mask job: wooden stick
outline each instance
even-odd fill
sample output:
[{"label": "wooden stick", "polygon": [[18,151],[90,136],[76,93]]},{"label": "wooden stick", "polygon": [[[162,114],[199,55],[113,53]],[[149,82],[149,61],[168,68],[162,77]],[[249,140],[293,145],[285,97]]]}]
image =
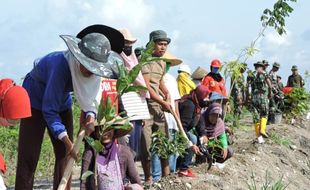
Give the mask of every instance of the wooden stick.
[{"label": "wooden stick", "polygon": [[[75,161],[71,156],[67,164],[62,178],[60,183],[58,187],[58,190],[63,190],[65,189],[72,172],[73,165],[75,162]],[[73,150],[77,153],[78,153],[80,149],[80,145],[82,144],[82,141],[85,135],[85,131],[83,128],[79,133],[76,142],[74,144]]]},{"label": "wooden stick", "polygon": [[179,118],[173,110],[171,108],[171,113],[175,119],[177,123],[177,125],[181,133],[186,139],[188,143],[188,147],[191,147],[193,144],[188,138],[183,128],[181,121],[180,122]]}]

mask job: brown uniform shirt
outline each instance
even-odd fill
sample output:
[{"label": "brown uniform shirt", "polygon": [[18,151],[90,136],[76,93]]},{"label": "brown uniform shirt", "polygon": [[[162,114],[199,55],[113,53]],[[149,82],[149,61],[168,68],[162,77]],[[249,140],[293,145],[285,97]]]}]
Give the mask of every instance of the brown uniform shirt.
[{"label": "brown uniform shirt", "polygon": [[159,96],[159,89],[160,81],[161,81],[163,77],[166,72],[166,62],[165,62],[162,60],[158,61],[151,62],[147,64],[142,67],[142,74],[149,74],[150,76],[150,84],[151,88],[153,88],[157,95],[158,94]]}]

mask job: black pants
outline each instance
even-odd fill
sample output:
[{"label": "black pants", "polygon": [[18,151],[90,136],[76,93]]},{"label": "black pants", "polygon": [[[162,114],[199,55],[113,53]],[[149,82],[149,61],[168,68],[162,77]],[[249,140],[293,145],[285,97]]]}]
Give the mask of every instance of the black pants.
[{"label": "black pants", "polygon": [[[33,188],[34,176],[40,154],[42,142],[47,124],[45,120],[41,111],[32,108],[32,116],[21,120],[19,136],[18,151],[18,156],[16,176],[15,189],[18,190],[32,190]],[[62,177],[64,171],[66,166],[66,149],[64,144],[61,140],[53,138],[50,130],[49,133],[50,138],[53,145],[55,157],[54,176],[53,189],[57,189]],[[73,140],[73,122],[72,109],[59,113],[59,115],[67,131],[67,133],[71,141]],[[67,184],[67,189],[70,189],[70,185]],[[68,183],[69,184],[71,183],[71,177]]]}]

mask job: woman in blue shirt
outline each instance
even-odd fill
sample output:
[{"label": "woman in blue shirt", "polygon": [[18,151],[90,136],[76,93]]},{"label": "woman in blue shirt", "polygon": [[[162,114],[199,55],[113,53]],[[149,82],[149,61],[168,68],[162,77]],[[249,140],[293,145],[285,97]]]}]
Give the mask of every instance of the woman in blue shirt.
[{"label": "woman in blue shirt", "polygon": [[[117,64],[122,63],[116,52],[121,53],[124,42],[123,35],[116,30],[107,26],[101,25],[93,25],[81,31],[77,37],[66,35],[60,36],[65,42],[68,47],[68,51],[53,52],[34,62],[34,69],[27,74],[22,86],[27,90],[30,98],[32,113],[32,117],[28,118],[22,119],[20,125],[18,158],[15,189],[30,190],[33,188],[34,175],[39,157],[45,129],[47,127],[53,145],[55,156],[54,181],[53,188],[57,189],[64,171],[66,164],[66,155],[69,155],[76,159],[78,154],[73,151],[73,127],[72,104],[71,92],[73,92],[78,101],[81,109],[85,114],[87,120],[81,125],[85,128],[87,135],[93,131],[95,118],[97,113],[96,102],[100,101],[100,76],[116,78],[117,74]],[[66,187],[70,190],[70,181]]]}]

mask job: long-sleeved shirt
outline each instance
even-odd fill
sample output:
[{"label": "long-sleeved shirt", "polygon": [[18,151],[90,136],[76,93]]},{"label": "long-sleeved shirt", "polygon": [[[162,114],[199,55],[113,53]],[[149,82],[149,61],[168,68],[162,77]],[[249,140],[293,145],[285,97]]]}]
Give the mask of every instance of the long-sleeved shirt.
[{"label": "long-sleeved shirt", "polygon": [[201,113],[196,113],[196,108],[194,102],[189,98],[179,102],[179,111],[182,125],[185,131],[189,131],[194,128],[197,130],[199,136],[204,135],[204,125],[203,120],[200,114]]},{"label": "long-sleeved shirt", "polygon": [[227,136],[225,132],[221,133],[218,137],[211,139],[209,139],[208,143],[208,147],[212,147],[217,146],[221,147],[223,149],[227,149],[228,147]]},{"label": "long-sleeved shirt", "polygon": [[[124,179],[127,177],[132,184],[136,183],[141,185],[141,181],[135,165],[133,156],[128,147],[124,146],[125,145],[118,144],[118,155],[122,179]],[[85,147],[85,150],[83,154],[82,167],[82,174],[86,172],[87,171],[95,171],[95,161],[96,159],[94,150],[90,148],[89,144],[88,146]],[[94,175],[90,175],[86,180],[82,181],[81,180],[80,189],[83,190],[94,189],[94,181],[95,183]]]},{"label": "long-sleeved shirt", "polygon": [[66,110],[71,109],[72,103],[72,99],[70,94],[73,90],[71,74],[68,63],[64,56],[63,52],[53,52],[40,59],[36,61],[33,70],[29,73],[27,75],[23,83],[23,86],[27,91],[29,95],[32,108],[42,111],[43,115],[48,126],[54,137],[61,139],[66,133],[65,127],[62,123],[60,118],[59,113]]}]

